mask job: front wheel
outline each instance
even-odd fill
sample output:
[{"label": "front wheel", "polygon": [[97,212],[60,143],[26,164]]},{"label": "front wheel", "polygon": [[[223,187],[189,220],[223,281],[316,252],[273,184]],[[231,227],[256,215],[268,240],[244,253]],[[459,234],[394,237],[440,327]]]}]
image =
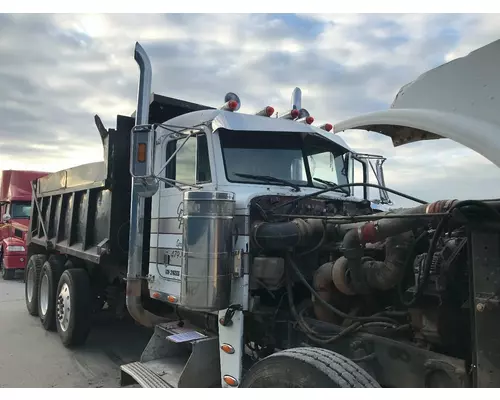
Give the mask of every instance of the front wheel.
[{"label": "front wheel", "polygon": [[91,289],[90,279],[88,273],[83,269],[72,269],[65,270],[62,274],[57,287],[56,310],[56,328],[63,344],[67,347],[77,346],[83,344],[86,340],[90,331],[90,321],[92,308]]},{"label": "front wheel", "polygon": [[380,387],[373,377],[352,361],[347,358],[327,349],[311,347],[301,347],[289,349],[272,354],[253,365],[242,380],[240,387],[245,388],[376,388]]},{"label": "front wheel", "polygon": [[0,264],[2,279],[7,280],[13,280],[15,277],[15,269],[8,269],[3,266],[3,264]]}]

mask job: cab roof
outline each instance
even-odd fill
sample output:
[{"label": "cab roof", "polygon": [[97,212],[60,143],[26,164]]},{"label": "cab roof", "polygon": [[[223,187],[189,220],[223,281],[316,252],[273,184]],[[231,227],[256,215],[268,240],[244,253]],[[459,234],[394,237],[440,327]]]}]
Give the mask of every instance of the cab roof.
[{"label": "cab roof", "polygon": [[334,143],[348,151],[352,150],[341,137],[331,132],[327,132],[321,128],[292,120],[270,117],[266,117],[222,110],[214,109],[207,109],[188,113],[176,117],[163,123],[163,125],[169,125],[189,128],[206,123],[210,123],[213,130],[220,129],[225,129],[235,131],[251,131],[276,132],[289,132],[306,133],[321,137]]}]

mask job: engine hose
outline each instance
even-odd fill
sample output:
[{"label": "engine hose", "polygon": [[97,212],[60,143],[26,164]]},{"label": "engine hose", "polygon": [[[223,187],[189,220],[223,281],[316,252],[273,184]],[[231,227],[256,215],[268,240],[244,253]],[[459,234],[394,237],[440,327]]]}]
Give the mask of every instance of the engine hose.
[{"label": "engine hose", "polygon": [[278,249],[280,250],[297,247],[303,240],[302,232],[298,223],[290,222],[279,222],[275,223],[259,222],[252,227],[252,240],[260,249]]},{"label": "engine hose", "polygon": [[355,322],[338,333],[331,335],[322,335],[315,331],[310,327],[302,316],[302,313],[297,312],[294,302],[293,295],[292,281],[289,270],[287,270],[286,274],[287,280],[287,290],[288,300],[291,312],[294,318],[305,335],[312,341],[319,344],[329,344],[359,330],[365,326],[372,325],[381,325],[382,323],[385,328],[390,327],[397,331],[399,327],[395,327],[394,325],[384,322]]},{"label": "engine hose", "polygon": [[308,254],[312,253],[316,251],[325,243],[327,236],[327,234],[326,221],[323,221],[323,225],[324,227],[322,237],[316,246],[315,246],[311,249],[305,251],[297,255],[297,256],[301,257]]},{"label": "engine hose", "polygon": [[263,220],[263,221],[267,222],[268,220],[268,216],[266,212],[259,203],[255,203],[254,205],[258,210],[260,215]]},{"label": "engine hose", "polygon": [[333,342],[343,337],[359,328],[361,325],[359,322],[355,323],[343,330],[339,333],[332,336],[327,336],[321,335],[314,331],[306,322],[303,318],[297,311],[294,303],[293,294],[292,281],[289,270],[286,271],[287,289],[287,293],[290,310],[294,318],[297,322],[305,335],[311,340],[316,343],[321,344],[328,344]]},{"label": "engine hose", "polygon": [[379,327],[387,329],[388,328],[392,330],[391,332],[398,332],[406,328],[408,325],[395,326],[392,324],[385,322],[355,322],[338,333],[331,335],[322,335],[309,326],[301,314],[305,311],[297,312],[294,302],[293,295],[292,280],[288,269],[286,273],[287,293],[290,310],[294,318],[297,322],[303,333],[313,342],[324,345],[332,343],[346,336],[351,333],[357,332],[363,328],[372,327]]},{"label": "engine hose", "polygon": [[[343,319],[347,319],[358,322],[372,322],[376,321],[387,322],[398,325],[398,322],[391,318],[384,316],[385,315],[391,315],[390,312],[383,312],[372,315],[374,316],[362,317],[358,317],[349,315],[334,307],[323,299],[314,289],[307,281],[296,265],[289,253],[287,253],[286,257],[289,265],[290,265],[294,272],[300,280],[307,288],[315,298],[321,302],[325,307]],[[401,315],[399,312],[395,315]]]}]

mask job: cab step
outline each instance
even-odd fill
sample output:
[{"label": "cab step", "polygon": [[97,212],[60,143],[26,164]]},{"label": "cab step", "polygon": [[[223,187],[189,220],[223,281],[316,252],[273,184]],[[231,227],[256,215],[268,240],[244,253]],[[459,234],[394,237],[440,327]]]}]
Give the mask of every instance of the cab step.
[{"label": "cab step", "polygon": [[146,363],[136,362],[131,363],[121,366],[121,386],[128,386],[137,383],[144,388],[173,388],[177,387],[178,381],[186,362],[186,359],[174,360],[173,359],[167,360],[162,359],[158,360],[152,361]]},{"label": "cab step", "polygon": [[192,388],[212,387],[220,385],[220,361],[218,337],[187,324],[180,325],[178,321],[157,325],[153,334],[148,344],[142,353],[140,361],[127,364],[121,366],[120,386],[128,386],[136,383],[145,388],[175,388],[179,387]]}]

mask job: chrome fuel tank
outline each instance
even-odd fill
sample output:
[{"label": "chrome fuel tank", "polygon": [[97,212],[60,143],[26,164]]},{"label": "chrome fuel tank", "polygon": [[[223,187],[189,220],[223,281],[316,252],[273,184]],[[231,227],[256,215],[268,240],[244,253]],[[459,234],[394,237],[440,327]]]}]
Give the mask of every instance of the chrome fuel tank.
[{"label": "chrome fuel tank", "polygon": [[229,304],[231,288],[231,260],[233,249],[233,227],[235,208],[234,193],[214,191],[191,191],[184,194],[183,205],[183,250],[180,300],[179,305],[186,308],[199,311],[214,311],[227,308]]}]

